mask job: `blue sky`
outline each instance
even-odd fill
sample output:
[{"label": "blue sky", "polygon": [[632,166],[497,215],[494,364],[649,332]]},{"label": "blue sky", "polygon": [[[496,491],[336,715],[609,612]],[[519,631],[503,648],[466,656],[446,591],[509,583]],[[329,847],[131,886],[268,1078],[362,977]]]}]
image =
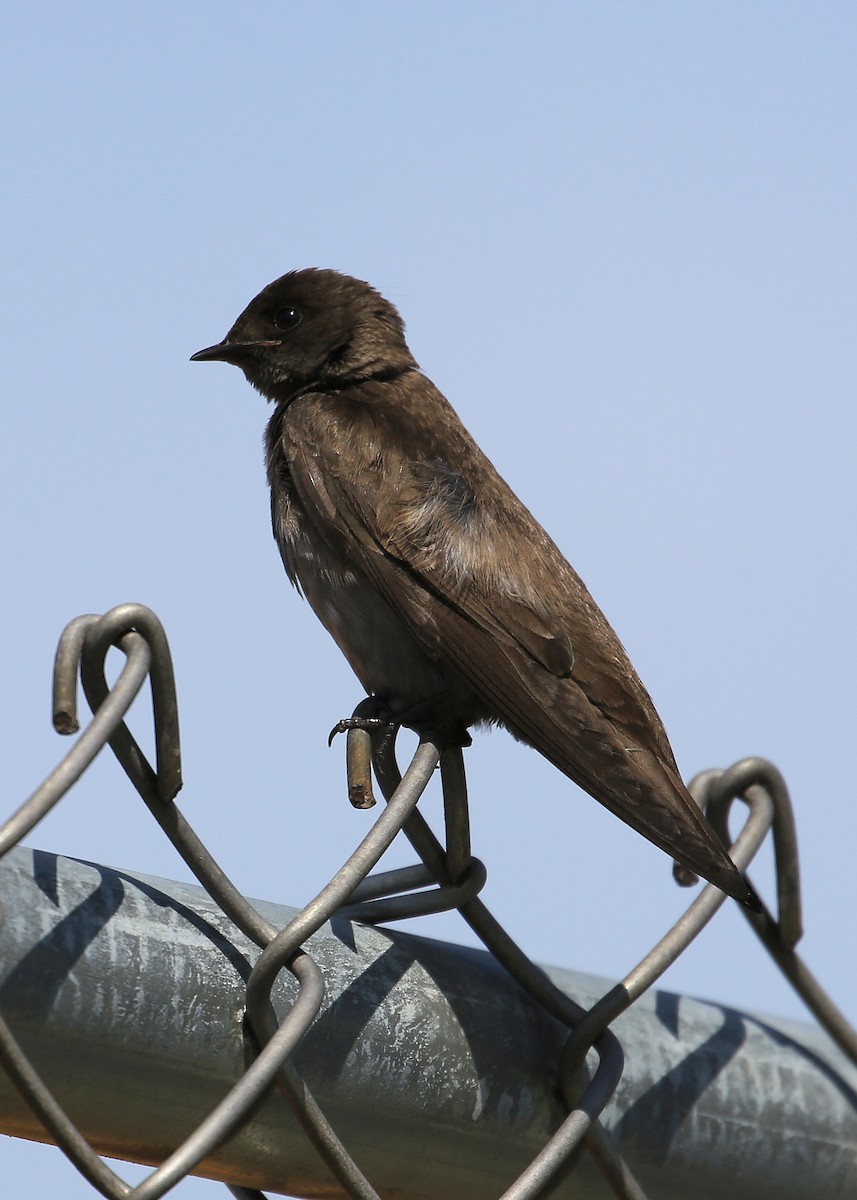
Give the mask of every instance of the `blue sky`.
[{"label": "blue sky", "polygon": [[[326,881],[367,828],[344,800],[341,745],[327,751],[326,732],[361,696],[333,644],[285,580],[269,531],[260,442],[267,408],[233,368],[188,363],[190,353],[219,339],[261,286],[294,266],[331,266],[370,280],[401,308],[416,358],[590,585],[656,700],[685,775],[756,753],[774,759],[791,785],[801,844],[808,962],[847,1011],[853,999],[853,963],[842,916],[854,910],[857,823],[850,785],[855,700],[853,500],[855,428],[855,43],[857,11],[850,3],[536,4],[260,3],[244,8],[194,0],[180,5],[32,4],[7,14],[3,43],[4,201],[2,552],[6,616],[0,633],[8,698],[1,736],[10,811],[66,749],[48,727],[50,666],[58,633],[73,615],[139,599],[160,614],[172,644],[180,692],[186,786],[179,804],[238,884],[252,895],[299,905]],[[628,970],[684,908],[665,859],[531,752],[497,733],[479,737],[468,757],[476,852],[488,863],[487,903],[535,959],[618,978]],[[166,877],[188,876],[107,755],[28,841],[36,846]],[[736,912],[725,911],[665,978],[666,988],[801,1019],[804,1012]],[[4,1176],[75,1199],[92,1194],[55,1152],[4,1141]],[[451,915],[424,926],[431,936],[468,942],[470,933]],[[751,874],[771,897],[770,850]],[[179,1196],[211,1195],[214,1185],[188,1181]]]}]

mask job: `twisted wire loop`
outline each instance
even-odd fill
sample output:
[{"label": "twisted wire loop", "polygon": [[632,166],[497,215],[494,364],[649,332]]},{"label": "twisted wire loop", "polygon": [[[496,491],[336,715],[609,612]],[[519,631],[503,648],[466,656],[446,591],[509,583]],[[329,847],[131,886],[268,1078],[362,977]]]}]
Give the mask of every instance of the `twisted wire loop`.
[{"label": "twisted wire loop", "polygon": [[[502,1200],[528,1200],[540,1194],[567,1163],[583,1139],[590,1135],[594,1123],[621,1079],[624,1059],[620,1044],[610,1030],[603,1029],[591,1041],[599,1057],[598,1069],[561,1125],[525,1171],[503,1194]],[[404,831],[422,861],[438,882],[438,891],[452,893],[457,879],[472,877],[475,860],[471,858],[466,783],[461,748],[446,748],[441,757],[446,846],[442,846],[420,813],[414,811],[404,825]],[[586,1011],[552,983],[546,974],[524,954],[476,894],[455,905],[477,936],[513,978],[551,1015],[573,1030],[583,1018]],[[595,1157],[618,1196],[633,1200],[645,1200],[644,1194],[602,1129],[594,1135]],[[375,745],[374,766],[383,794],[389,798],[395,795],[401,778],[390,739]],[[397,916],[418,915],[417,897],[404,898]],[[351,910],[357,920],[365,919],[359,905]],[[414,907],[408,911],[407,899]]]},{"label": "twisted wire loop", "polygon": [[797,840],[791,800],[783,776],[773,764],[762,758],[754,757],[742,760],[726,771],[708,771],[701,777],[701,790],[708,800],[708,809],[711,821],[720,836],[724,836],[728,811],[728,797],[742,791],[765,790],[773,810],[773,838],[777,884],[777,914],[775,918],[765,906],[759,914],[741,908],[750,925],[779,968],[820,1024],[851,1062],[857,1064],[857,1032],[820,984],[797,953],[795,947],[803,933]]},{"label": "twisted wire loop", "polygon": [[[571,1034],[564,1047],[561,1075],[566,1088],[585,1057],[595,1037],[644,994],[691,943],[727,900],[727,895],[709,883],[670,930],[630,973],[590,1008]],[[748,787],[746,798],[741,791],[733,794],[746,799],[749,815],[741,832],[729,849],[730,855],[743,872],[762,844],[773,821],[773,806],[767,794],[760,788]],[[698,776],[689,786],[698,799]],[[721,807],[724,818],[727,811]]]},{"label": "twisted wire loop", "polygon": [[[78,675],[94,717],[53,772],[0,829],[0,857],[21,840],[71,788],[105,745],[110,746],[138,793],[198,881],[230,920],[261,950],[247,982],[245,1032],[251,1061],[237,1082],[180,1147],[134,1188],[103,1163],[45,1085],[5,1023],[0,1018],[0,1062],[53,1139],[94,1188],[111,1200],[156,1200],[197,1167],[245,1123],[270,1087],[283,1092],[308,1138],[346,1194],[359,1200],[377,1200],[379,1196],[345,1148],[290,1059],[324,1003],[322,971],[304,946],[333,915],[373,925],[455,909],[504,968],[550,1016],[569,1030],[558,1067],[568,1115],[501,1200],[534,1200],[558,1175],[583,1144],[619,1200],[645,1200],[645,1194],[597,1119],[621,1080],[624,1063],[621,1045],[609,1026],[661,976],[719,910],[727,896],[708,884],[673,927],[628,975],[587,1010],[575,1002],[523,953],[478,897],[487,877],[484,864],[472,855],[466,781],[461,748],[443,746],[431,732],[424,733],[404,775],[396,762],[395,729],[371,716],[373,705],[365,700],[334,732],[347,731],[346,763],[349,801],[360,809],[374,806],[373,773],[386,802],[372,828],[326,886],[285,928],[278,930],[244,898],[195,833],[174,802],[182,785],[176,687],[167,640],[156,615],[140,604],[122,604],[100,617],[89,613],[70,622],[60,638],[54,669],[54,727],[64,735],[78,733]],[[729,852],[743,871],[772,830],[777,880],[777,915],[741,910],[777,964],[845,1054],[857,1064],[857,1035],[795,953],[802,930],[796,834],[787,788],[775,766],[756,757],[724,770],[705,771],[691,782],[691,791],[727,845],[729,807],[739,798],[747,808],[746,820]],[[153,768],[124,722],[125,715],[148,678],[152,690],[156,761]],[[440,841],[416,807],[438,765],[444,804],[444,842]],[[404,832],[421,862],[413,866],[374,873],[374,868],[398,833]],[[283,970],[297,982],[297,996],[281,1018],[276,1012],[271,994]],[[112,688],[107,683],[104,664],[112,646],[126,659]],[[264,1200],[263,1192],[230,1185],[235,1200]]]},{"label": "twisted wire loop", "polygon": [[[241,930],[262,946],[277,933],[247,902],[219,868],[171,802],[181,785],[177,706],[172,668],[166,638],[155,615],[142,605],[120,605],[100,618],[89,614],[71,622],[62,635],[55,660],[54,724],[64,735],[78,732],[76,680],[78,668],[94,719],[51,775],[0,829],[0,852],[4,853],[45,816],[108,743],[139,792],[194,874]],[[75,1166],[100,1193],[114,1200],[126,1197],[155,1200],[182,1179],[245,1121],[311,1023],[322,1002],[324,989],[320,971],[308,956],[300,954],[290,964],[301,990],[275,1044],[266,1047],[231,1091],[181,1147],[134,1189],[102,1162],[33,1069],[5,1022],[0,1022],[0,1059],[19,1091]],[[148,676],[152,685],[157,769],[153,769],[122,720]],[[126,654],[126,663],[113,689],[107,688],[103,665],[111,644]]]}]

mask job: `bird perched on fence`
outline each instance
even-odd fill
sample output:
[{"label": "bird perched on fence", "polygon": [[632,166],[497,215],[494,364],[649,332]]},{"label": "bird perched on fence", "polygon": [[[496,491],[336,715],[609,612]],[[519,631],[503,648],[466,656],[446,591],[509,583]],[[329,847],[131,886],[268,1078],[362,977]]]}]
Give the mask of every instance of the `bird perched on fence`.
[{"label": "bird perched on fence", "polygon": [[406,343],[403,322],[396,308],[367,283],[331,270],[307,269],[288,273],[266,287],[241,314],[222,342],[195,353],[193,361],[222,360],[241,367],[250,383],[276,405],[265,434],[273,529],[288,576],[309,601],[385,718],[408,727],[435,730],[443,744],[468,744],[468,727],[497,723],[534,748],[617,816],[681,863],[753,909],[760,903],[684,787],[662,723],[619,640],[573,568],[472,439],[449,403],[419,368]]}]

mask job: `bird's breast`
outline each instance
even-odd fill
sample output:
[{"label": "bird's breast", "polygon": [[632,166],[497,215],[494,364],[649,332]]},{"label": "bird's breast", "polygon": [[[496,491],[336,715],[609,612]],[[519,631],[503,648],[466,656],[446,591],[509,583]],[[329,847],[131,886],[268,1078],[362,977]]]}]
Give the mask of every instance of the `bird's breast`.
[{"label": "bird's breast", "polygon": [[333,638],[367,692],[381,697],[393,712],[405,713],[440,699],[462,713],[461,724],[472,724],[473,700],[469,693],[442,663],[433,658],[384,597],[368,573],[336,552],[324,538],[311,529],[294,495],[274,498],[274,531],[288,575],[307,599],[316,615]]}]

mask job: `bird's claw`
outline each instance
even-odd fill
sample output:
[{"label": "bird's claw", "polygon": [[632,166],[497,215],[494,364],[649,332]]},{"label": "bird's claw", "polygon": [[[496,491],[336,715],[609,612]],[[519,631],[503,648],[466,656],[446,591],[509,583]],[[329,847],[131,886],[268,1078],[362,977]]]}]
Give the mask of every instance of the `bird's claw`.
[{"label": "bird's claw", "polygon": [[396,727],[396,723],[391,721],[376,717],[352,717],[339,720],[330,732],[328,739],[329,748],[337,735],[357,729],[371,733]]},{"label": "bird's claw", "polygon": [[338,733],[347,733],[346,766],[349,802],[357,809],[367,809],[374,806],[376,802],[372,789],[372,768],[373,736],[380,732],[383,740],[394,736],[399,726],[395,723],[377,716],[362,716],[356,714],[350,718],[340,720],[331,731],[328,741],[329,747]]}]

